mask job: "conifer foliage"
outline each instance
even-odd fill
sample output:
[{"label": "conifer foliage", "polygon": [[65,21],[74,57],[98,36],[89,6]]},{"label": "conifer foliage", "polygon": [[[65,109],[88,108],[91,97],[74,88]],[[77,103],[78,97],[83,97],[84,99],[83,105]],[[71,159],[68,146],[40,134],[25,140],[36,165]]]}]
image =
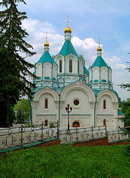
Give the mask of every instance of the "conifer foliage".
[{"label": "conifer foliage", "polygon": [[2,0],[2,2],[0,2],[0,6],[2,10],[0,12],[0,126],[9,125],[11,122],[10,117],[11,119],[11,109],[13,106],[17,101],[18,100],[20,95],[24,95],[26,94],[30,96],[31,98],[32,93],[30,88],[35,86],[26,78],[30,76],[34,77],[30,70],[33,66],[33,65],[26,61],[24,57],[31,56],[35,53],[30,51],[31,45],[26,42],[25,39],[28,35],[28,33],[23,29],[22,28],[22,20],[26,19],[26,13],[24,12],[20,12],[17,7],[18,3],[22,3],[26,4],[24,0]]},{"label": "conifer foliage", "polygon": [[[128,91],[130,91],[130,83],[126,83],[124,84],[125,83],[121,84],[122,89],[123,88],[127,88]],[[128,72],[130,72],[130,66],[127,67]],[[129,61],[128,63],[130,63]]]}]

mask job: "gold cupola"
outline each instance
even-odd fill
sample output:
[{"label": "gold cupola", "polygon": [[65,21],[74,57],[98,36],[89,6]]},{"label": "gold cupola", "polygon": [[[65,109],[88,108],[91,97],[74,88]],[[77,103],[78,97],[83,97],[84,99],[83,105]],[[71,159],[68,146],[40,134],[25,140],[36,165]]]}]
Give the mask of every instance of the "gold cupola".
[{"label": "gold cupola", "polygon": [[49,47],[48,39],[47,36],[47,32],[46,34],[46,42],[44,43],[44,47]]},{"label": "gold cupola", "polygon": [[97,52],[102,52],[102,48],[100,46],[100,41],[99,39],[99,44],[97,50]]},{"label": "gold cupola", "polygon": [[102,49],[100,45],[100,40],[99,38],[99,42],[97,50],[97,56],[102,56]]},{"label": "gold cupola", "polygon": [[72,32],[71,28],[67,26],[64,30],[64,33],[71,33]]},{"label": "gold cupola", "polygon": [[46,42],[44,44],[44,51],[49,51],[49,45],[47,36],[47,32],[46,34]]},{"label": "gold cupola", "polygon": [[44,46],[49,46],[49,43],[46,41],[44,44]]},{"label": "gold cupola", "polygon": [[64,28],[64,33],[71,33],[72,31],[70,27],[69,26],[69,17],[67,15],[67,25],[65,29]]}]

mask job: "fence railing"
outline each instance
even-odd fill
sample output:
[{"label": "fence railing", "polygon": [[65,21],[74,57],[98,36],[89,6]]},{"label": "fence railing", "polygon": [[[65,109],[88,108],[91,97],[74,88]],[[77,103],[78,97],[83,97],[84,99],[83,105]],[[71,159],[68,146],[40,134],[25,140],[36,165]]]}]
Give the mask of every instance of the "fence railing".
[{"label": "fence railing", "polygon": [[62,144],[63,143],[67,143],[74,142],[85,141],[89,140],[102,138],[107,137],[107,132],[106,127],[102,126],[101,127],[97,127],[83,128],[78,127],[72,128],[68,131],[68,130],[63,129],[59,131],[59,136]]},{"label": "fence railing", "polygon": [[110,143],[120,141],[125,140],[129,138],[128,135],[128,134],[124,128],[120,129],[119,129],[112,131],[108,132],[108,142]]},{"label": "fence railing", "polygon": [[[128,137],[127,133],[126,135],[123,129],[117,129],[113,131],[108,131],[106,127],[104,126],[95,127],[85,128],[78,127],[70,128],[69,130],[60,128],[59,130],[58,125],[58,123],[56,122],[52,124],[48,123],[48,126],[47,126],[42,122],[41,124],[29,127],[24,127],[26,126],[22,125],[19,127],[13,127],[6,129],[0,129],[0,150],[17,146],[21,146],[21,147],[26,144],[32,143],[38,141],[43,141],[52,138],[58,138],[61,140],[61,144],[68,143],[97,139],[108,137],[108,141],[110,142],[114,142],[127,139]],[[51,127],[51,128],[49,127],[50,125]]]},{"label": "fence railing", "polygon": [[0,149],[3,149],[18,146],[22,146],[22,145],[38,141],[45,140],[51,138],[55,138],[59,137],[58,133],[59,133],[57,129],[57,123],[58,122],[54,123],[52,128],[47,128],[44,123],[41,123],[41,124],[29,127],[24,127],[26,126],[22,125],[19,127],[11,127],[7,129],[6,128],[0,129]]}]

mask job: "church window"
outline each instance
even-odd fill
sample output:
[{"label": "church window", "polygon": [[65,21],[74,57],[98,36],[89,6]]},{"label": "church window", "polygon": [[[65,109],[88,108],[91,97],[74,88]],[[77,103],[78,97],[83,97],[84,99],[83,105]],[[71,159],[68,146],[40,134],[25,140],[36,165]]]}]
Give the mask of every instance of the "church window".
[{"label": "church window", "polygon": [[62,72],[62,60],[59,60],[59,72]]},{"label": "church window", "polygon": [[45,109],[48,109],[48,99],[46,97],[45,102]]},{"label": "church window", "polygon": [[73,102],[75,106],[78,106],[79,104],[79,100],[77,99],[76,98]]},{"label": "church window", "polygon": [[106,100],[103,100],[103,109],[106,109]]},{"label": "church window", "polygon": [[69,63],[69,72],[72,72],[72,60],[70,58]]},{"label": "church window", "polygon": [[103,125],[106,126],[106,119],[103,120]]},{"label": "church window", "polygon": [[48,126],[48,120],[45,120],[45,126]]}]

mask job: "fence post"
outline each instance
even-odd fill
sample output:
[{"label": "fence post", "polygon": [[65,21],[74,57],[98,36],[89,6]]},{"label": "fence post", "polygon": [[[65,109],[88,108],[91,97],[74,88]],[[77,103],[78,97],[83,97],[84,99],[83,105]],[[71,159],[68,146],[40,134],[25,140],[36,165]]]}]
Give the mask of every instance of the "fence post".
[{"label": "fence post", "polygon": [[108,133],[106,123],[105,126],[105,136],[108,137]]},{"label": "fence post", "polygon": [[41,124],[41,140],[43,140],[43,121]]},{"label": "fence post", "polygon": [[118,129],[118,140],[120,140],[120,135],[119,126]]},{"label": "fence post", "polygon": [[20,139],[21,143],[21,147],[23,144],[23,125],[21,125],[21,141]]},{"label": "fence post", "polygon": [[59,139],[59,130],[58,123],[58,119],[57,121],[57,139]]},{"label": "fence post", "polygon": [[93,130],[93,126],[91,127],[92,129],[92,138],[94,138]]},{"label": "fence post", "polygon": [[76,141],[78,141],[78,128],[76,126]]}]

